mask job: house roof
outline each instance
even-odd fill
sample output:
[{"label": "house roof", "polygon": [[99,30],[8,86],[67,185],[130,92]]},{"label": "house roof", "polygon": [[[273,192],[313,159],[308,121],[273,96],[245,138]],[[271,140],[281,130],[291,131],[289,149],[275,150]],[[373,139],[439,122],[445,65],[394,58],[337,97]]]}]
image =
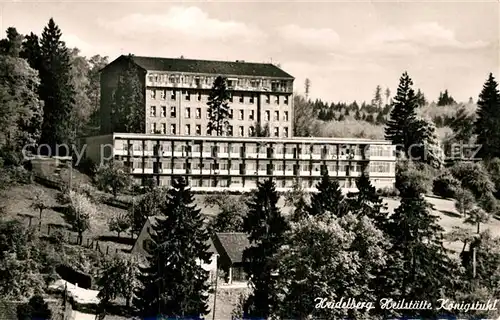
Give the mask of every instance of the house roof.
[{"label": "house roof", "polygon": [[237,263],[241,263],[243,256],[243,252],[246,248],[250,247],[250,243],[248,239],[248,235],[246,233],[233,232],[229,233],[216,233],[215,237],[217,242],[222,246],[219,249],[223,251],[218,253],[221,255],[225,253],[230,260],[232,264]]},{"label": "house roof", "polygon": [[[154,57],[136,56],[132,55],[132,60],[139,66],[148,71],[186,72],[208,74],[216,74],[230,76],[257,76],[293,79],[295,78],[278,67],[270,63],[252,63],[240,61],[226,61],[204,60],[199,60],[179,58],[168,58]],[[122,59],[129,56],[122,55],[117,59]]]},{"label": "house roof", "polygon": [[[217,253],[217,251],[215,247],[212,239],[209,239],[207,242],[207,243],[210,247],[209,246],[208,252],[213,253]],[[148,221],[149,221],[151,225],[155,224],[158,219],[162,219],[161,218],[160,216],[150,216],[149,218],[148,216]]]}]

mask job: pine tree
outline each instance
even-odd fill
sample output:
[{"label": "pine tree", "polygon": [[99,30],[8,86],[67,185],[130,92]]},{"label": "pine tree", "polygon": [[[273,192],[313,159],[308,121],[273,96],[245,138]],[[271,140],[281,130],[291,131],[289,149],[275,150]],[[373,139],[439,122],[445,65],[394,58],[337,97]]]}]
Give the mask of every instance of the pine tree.
[{"label": "pine tree", "polygon": [[59,28],[51,17],[48,24],[43,30],[41,42],[41,63],[40,76],[41,80],[40,97],[44,102],[44,118],[42,129],[41,143],[49,144],[54,155],[55,145],[71,142],[71,138],[74,138],[74,131],[68,120],[71,116],[75,93],[70,76],[70,56],[67,48],[61,38],[62,34]]},{"label": "pine tree", "polygon": [[356,110],[355,117],[354,115],[355,120],[361,120],[361,115],[359,111],[360,110]]},{"label": "pine tree", "polygon": [[227,130],[229,123],[228,119],[229,117],[230,108],[228,104],[230,97],[230,93],[227,88],[227,81],[225,77],[218,76],[215,80],[209,96],[207,104],[208,108],[209,118],[208,128],[211,132],[215,131],[217,136],[222,136]]},{"label": "pine tree", "polygon": [[[390,218],[387,230],[391,238],[392,246],[389,252],[391,260],[387,263],[388,268],[382,272],[383,278],[379,280],[383,287],[381,291],[385,290],[386,294],[396,300],[419,300],[436,301],[454,292],[454,271],[456,266],[443,245],[443,229],[438,223],[439,218],[430,212],[430,206],[422,195],[410,185],[402,194],[401,204]],[[405,310],[405,316],[418,316],[427,318],[436,315],[437,310]]]},{"label": "pine tree", "polygon": [[207,309],[208,272],[203,269],[199,262],[209,263],[210,259],[209,247],[207,243],[209,235],[204,227],[201,213],[194,203],[193,195],[189,189],[186,182],[183,178],[175,179],[167,197],[167,202],[162,211],[162,216],[158,218],[150,233],[152,244],[148,259],[148,266],[140,268],[139,282],[142,284],[136,294],[135,305],[143,318],[159,316],[176,317],[188,317],[197,318],[208,313]]},{"label": "pine tree", "polygon": [[375,225],[382,231],[387,224],[387,213],[384,211],[387,210],[387,206],[383,203],[383,199],[377,193],[376,189],[372,184],[367,174],[363,172],[361,176],[356,181],[357,192],[350,192],[347,196],[347,201],[350,211],[356,215],[362,216],[366,216],[374,221]]},{"label": "pine tree", "polygon": [[316,186],[317,192],[311,196],[310,203],[307,212],[312,216],[323,216],[327,215],[340,216],[344,215],[346,207],[344,201],[345,199],[338,181],[337,179],[331,179],[327,170],[324,170],[321,179]]},{"label": "pine tree", "polygon": [[383,102],[382,101],[382,89],[380,85],[377,85],[375,92],[374,97],[372,101],[372,105],[381,110]]},{"label": "pine tree", "polygon": [[272,180],[267,180],[262,183],[259,182],[258,187],[253,196],[248,203],[249,211],[243,222],[243,229],[248,234],[251,247],[244,250],[243,254],[244,268],[245,272],[249,275],[250,283],[254,290],[252,294],[247,300],[245,304],[245,312],[246,316],[267,318],[271,313],[272,308],[276,305],[278,297],[275,286],[276,280],[274,274],[277,270],[278,266],[276,263],[275,256],[283,243],[285,238],[285,233],[289,227],[287,221],[282,215],[277,205],[279,197],[275,189],[275,186]]},{"label": "pine tree", "polygon": [[478,156],[484,158],[492,159],[490,158],[500,157],[500,117],[499,113],[500,107],[500,95],[497,82],[491,73],[484,85],[477,102],[478,107],[477,112],[477,119],[475,123],[475,132],[477,135],[477,144],[482,146]]},{"label": "pine tree", "polygon": [[127,60],[127,65],[120,75],[118,84],[114,94],[111,110],[111,118],[113,122],[112,127],[114,132],[121,132],[142,133],[146,132],[145,124],[144,91],[139,77],[137,65],[133,61],[130,55]]},{"label": "pine tree", "polygon": [[40,41],[37,35],[33,33],[29,33],[31,34],[25,36],[24,41],[22,45],[22,50],[19,56],[24,59],[29,63],[30,67],[40,72],[41,68],[42,54],[41,52]]},{"label": "pine tree", "polygon": [[423,93],[419,88],[416,94],[417,104],[421,107],[426,105],[427,103],[427,101],[424,94]]},{"label": "pine tree", "polygon": [[411,87],[413,82],[406,71],[400,79],[400,83],[398,87],[397,94],[394,98],[393,104],[393,108],[390,114],[390,117],[386,123],[385,132],[385,138],[391,141],[394,143],[399,151],[403,150],[405,156],[407,156],[411,146],[419,142],[418,140],[416,141],[413,130],[416,119],[416,110],[418,106],[416,97],[414,91]]}]

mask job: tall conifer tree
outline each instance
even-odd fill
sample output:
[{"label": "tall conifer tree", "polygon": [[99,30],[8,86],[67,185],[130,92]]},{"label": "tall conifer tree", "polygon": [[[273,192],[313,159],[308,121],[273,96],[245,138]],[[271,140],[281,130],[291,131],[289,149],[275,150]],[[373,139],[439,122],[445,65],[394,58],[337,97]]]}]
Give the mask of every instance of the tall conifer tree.
[{"label": "tall conifer tree", "polygon": [[[411,184],[402,194],[401,204],[390,218],[387,230],[392,242],[392,247],[389,251],[390,258],[387,269],[382,271],[380,280],[381,286],[380,291],[385,291],[385,296],[398,300],[417,300],[436,301],[441,298],[445,298],[454,293],[454,285],[456,265],[443,245],[443,229],[438,223],[439,218],[430,212],[430,205],[419,192]],[[404,316],[434,317],[441,312],[437,310],[405,310]],[[390,316],[401,316],[393,314]]]},{"label": "tall conifer tree", "polygon": [[414,83],[405,71],[400,79],[400,81],[396,95],[393,100],[393,107],[388,120],[386,123],[385,134],[385,138],[397,146],[398,151],[403,151],[404,155],[407,156],[411,146],[416,143],[412,130],[413,124],[416,120],[416,110],[418,107],[417,99],[414,91],[411,87]]},{"label": "tall conifer tree", "polygon": [[254,290],[252,294],[246,302],[245,309],[245,313],[249,316],[267,318],[271,313],[272,308],[276,305],[277,299],[275,287],[276,279],[274,274],[277,270],[278,266],[275,259],[277,253],[284,241],[285,237],[285,233],[288,229],[288,223],[278,208],[277,203],[279,197],[275,189],[274,183],[270,180],[258,184],[258,188],[253,196],[248,203],[249,209],[248,215],[244,218],[243,225],[244,231],[249,234],[249,239],[251,247],[244,250],[243,255],[244,266],[245,272],[249,275],[251,284]]},{"label": "tall conifer tree", "polygon": [[194,198],[184,179],[177,178],[168,193],[166,202],[161,214],[151,232],[152,245],[149,251],[148,266],[141,268],[139,279],[141,287],[136,293],[135,304],[143,318],[151,318],[160,316],[197,318],[208,313],[208,272],[203,269],[199,262],[209,263],[210,257],[208,241],[210,236],[204,227],[202,214],[194,203]]},{"label": "tall conifer tree", "polygon": [[229,121],[227,120],[229,117],[230,108],[228,104],[230,98],[230,94],[227,88],[227,81],[225,77],[218,76],[215,80],[207,102],[209,117],[208,130],[215,132],[217,136],[222,136],[226,131],[229,125]]},{"label": "tall conifer tree", "polygon": [[308,210],[309,215],[316,216],[321,216],[327,214],[332,214],[336,216],[341,216],[346,213],[345,211],[346,207],[345,202],[345,198],[343,194],[338,180],[330,178],[327,170],[324,170],[321,180],[316,185],[317,192],[311,196],[310,203]]},{"label": "tall conifer tree", "polygon": [[354,214],[360,216],[366,216],[373,220],[375,224],[379,229],[383,230],[387,222],[388,217],[386,212],[387,206],[383,204],[383,199],[377,194],[376,189],[371,183],[368,175],[363,172],[361,176],[356,180],[357,192],[352,192],[347,195],[347,200],[350,211]]},{"label": "tall conifer tree", "polygon": [[481,145],[480,155],[478,156],[485,158],[491,158],[500,157],[500,95],[497,82],[491,73],[484,85],[477,102],[478,107],[477,112],[477,119],[475,125],[475,132],[477,135],[477,143]]},{"label": "tall conifer tree", "polygon": [[40,97],[44,102],[44,118],[42,129],[41,143],[49,144],[54,155],[56,144],[69,143],[69,138],[73,136],[73,131],[68,120],[71,116],[75,93],[70,76],[70,56],[65,43],[61,40],[62,32],[51,17],[48,24],[43,30],[40,49],[41,51],[41,63],[40,76],[41,80]]}]

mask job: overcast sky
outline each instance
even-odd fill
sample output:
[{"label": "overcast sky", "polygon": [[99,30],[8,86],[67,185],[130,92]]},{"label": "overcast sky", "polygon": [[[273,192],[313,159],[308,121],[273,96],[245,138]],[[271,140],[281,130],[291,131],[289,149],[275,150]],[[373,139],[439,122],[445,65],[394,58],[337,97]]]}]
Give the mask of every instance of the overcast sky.
[{"label": "overcast sky", "polygon": [[489,72],[499,76],[500,6],[499,1],[481,2],[380,2],[376,1],[351,3],[339,2],[216,2],[121,1],[117,2],[83,1],[32,2],[15,1],[1,4],[1,29],[14,26],[22,33],[40,33],[51,16],[62,30],[64,39],[70,47],[76,46],[87,56],[95,54],[108,55],[111,60],[122,54],[129,54],[166,57],[184,57],[195,59],[238,60],[280,63],[283,69],[295,77],[295,91],[303,93],[305,77],[311,78],[311,97],[332,101],[371,100],[375,87],[379,84],[395,93],[400,75],[407,69],[417,88],[421,88],[429,100],[436,100],[440,90],[447,89],[458,101],[466,101],[471,96],[476,99]]}]

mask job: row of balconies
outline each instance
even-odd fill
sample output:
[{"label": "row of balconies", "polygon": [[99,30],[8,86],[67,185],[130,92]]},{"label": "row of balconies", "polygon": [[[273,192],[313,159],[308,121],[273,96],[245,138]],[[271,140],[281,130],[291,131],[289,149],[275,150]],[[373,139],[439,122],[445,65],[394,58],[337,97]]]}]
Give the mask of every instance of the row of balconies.
[{"label": "row of balconies", "polygon": [[[149,87],[159,87],[187,89],[193,89],[212,90],[212,83],[209,84],[192,82],[190,83],[179,83],[167,81],[150,81],[148,80],[146,84]],[[233,85],[235,84],[227,86],[229,90],[238,91],[266,92],[274,92],[289,93],[293,93],[293,86],[276,86],[272,85],[264,86],[263,85],[253,86]]]},{"label": "row of balconies", "polygon": [[[227,176],[225,175],[262,176],[306,176],[321,176],[321,170],[241,170],[228,170],[194,169],[181,169],[143,168],[134,168],[132,171],[133,174],[170,174],[174,175],[178,174],[180,175],[185,174],[216,175],[220,175]],[[362,173],[359,171],[335,171],[333,170],[328,172],[330,176],[345,177],[359,177]],[[393,177],[395,173],[393,172],[377,172],[373,173],[378,177]]]},{"label": "row of balconies", "polygon": [[[214,151],[210,152],[165,151],[161,152],[157,151],[146,151],[134,150],[130,152],[131,156],[146,157],[169,157],[184,158],[188,157],[197,158],[230,158],[237,159],[241,158],[258,159],[280,159],[327,160],[327,159],[334,160],[378,160],[393,159],[393,157],[375,157],[351,154],[347,155],[340,155],[325,153],[320,154],[312,153],[301,154],[296,151],[293,153],[279,153],[271,152],[261,153],[241,152],[237,153],[219,152]],[[115,149],[114,153],[118,156],[125,156],[130,153],[126,150],[121,150]]]}]

